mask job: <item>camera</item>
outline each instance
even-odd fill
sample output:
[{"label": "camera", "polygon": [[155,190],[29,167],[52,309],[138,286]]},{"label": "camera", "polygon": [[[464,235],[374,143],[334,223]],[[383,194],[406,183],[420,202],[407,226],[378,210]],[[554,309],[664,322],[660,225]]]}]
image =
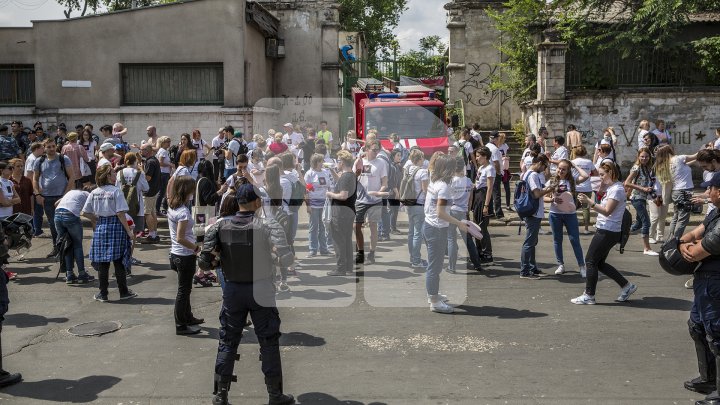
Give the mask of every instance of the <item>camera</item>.
[{"label": "camera", "polygon": [[228,142],[224,142],[221,146],[213,151],[214,154],[216,158],[221,159],[225,158],[224,157],[224,154],[227,149],[228,145]]},{"label": "camera", "polygon": [[697,213],[695,214],[702,213],[703,205],[701,204],[697,204],[692,203],[692,192],[683,191],[679,200],[675,203],[678,209],[686,212]]}]

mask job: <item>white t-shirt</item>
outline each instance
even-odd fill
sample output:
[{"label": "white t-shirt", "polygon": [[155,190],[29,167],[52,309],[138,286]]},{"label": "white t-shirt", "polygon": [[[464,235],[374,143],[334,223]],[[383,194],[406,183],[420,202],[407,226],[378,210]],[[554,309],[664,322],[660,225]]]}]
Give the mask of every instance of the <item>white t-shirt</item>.
[{"label": "white t-shirt", "polygon": [[[526,175],[526,181],[529,187],[530,192],[537,189],[542,189],[545,182],[544,175],[530,169]],[[542,196],[539,200],[538,209],[536,213],[533,216],[540,219],[544,218],[544,202]]]},{"label": "white t-shirt", "polygon": [[59,209],[66,209],[74,215],[79,217],[84,206],[90,194],[89,192],[80,190],[71,190],[65,194],[58,204],[56,208]]},{"label": "white t-shirt", "polygon": [[449,222],[439,219],[437,208],[437,201],[441,199],[448,201],[445,207],[446,214],[453,203],[452,198],[452,189],[450,185],[441,180],[429,183],[427,193],[426,202],[424,206],[425,222],[434,227],[439,228],[445,228],[449,226]]},{"label": "white t-shirt", "polygon": [[357,158],[359,152],[361,148],[360,144],[356,142],[344,142],[342,146],[342,149],[347,150],[353,155],[353,158]]},{"label": "white t-shirt", "polygon": [[[551,160],[560,161],[558,160],[568,159],[569,156],[568,149],[563,145],[556,149],[552,155]],[[550,170],[552,174],[556,174],[555,173],[557,169],[557,165],[555,164],[551,164]]]},{"label": "white t-shirt", "polygon": [[429,174],[427,169],[420,167],[411,165],[407,170],[408,170],[410,174],[414,174],[414,182],[415,190],[418,195],[417,200],[417,205],[423,205],[426,199],[426,192],[422,190],[422,181],[429,181]]},{"label": "white t-shirt", "polygon": [[485,166],[478,169],[475,185],[475,189],[479,189],[488,187],[488,183],[487,179],[490,178],[495,179],[496,175],[496,171],[494,166],[490,163]]},{"label": "white t-shirt", "polygon": [[[404,170],[413,165],[409,158],[403,166],[403,170]],[[422,165],[422,166],[424,169],[428,169],[429,165],[429,161],[425,159]]]},{"label": "white t-shirt", "polygon": [[[14,186],[11,180],[0,177],[0,187],[2,187],[2,191],[4,195],[7,200],[11,200],[14,194]],[[7,207],[0,207],[0,218],[5,218],[11,216],[13,213],[13,206],[9,206]]]},{"label": "white t-shirt", "polygon": [[82,147],[86,149],[88,160],[89,161],[95,161],[96,159],[95,153],[96,151],[97,145],[95,141],[91,140],[87,147],[85,145],[81,144]]},{"label": "white t-shirt", "polygon": [[[169,153],[166,149],[162,148],[160,148],[156,154],[156,157],[160,163],[171,164]],[[171,172],[172,167],[171,166],[167,166],[165,167],[161,166],[161,173],[163,173],[170,174]]]},{"label": "white t-shirt", "polygon": [[714,142],[714,149],[720,149],[720,138],[717,138]]},{"label": "white t-shirt", "polygon": [[284,210],[288,213],[290,213],[290,209],[288,204],[292,196],[292,187],[293,183],[297,182],[300,178],[295,169],[283,172],[280,177],[280,183],[282,190],[282,198],[283,200],[282,205]]},{"label": "white t-shirt", "polygon": [[283,142],[287,144],[291,149],[296,148],[297,148],[300,143],[304,141],[304,138],[302,134],[297,132],[294,132],[290,134],[284,134],[283,137]]},{"label": "white t-shirt", "polygon": [[232,153],[229,159],[225,159],[225,169],[227,170],[236,168],[236,160],[240,150],[241,144],[241,140],[238,138],[234,138],[230,141],[229,141],[227,149]]},{"label": "white t-shirt", "polygon": [[214,152],[220,149],[220,148],[223,144],[225,141],[225,137],[222,133],[212,139],[211,143],[211,147],[213,151],[210,156],[211,160],[217,160],[217,157],[216,157]]},{"label": "white t-shirt", "polygon": [[502,153],[498,147],[494,144],[490,142],[489,142],[485,145],[491,152],[491,156],[490,161],[494,163],[494,162],[498,162],[501,168],[502,166]]},{"label": "white t-shirt", "polygon": [[[590,176],[592,171],[597,169],[590,159],[583,158],[576,158],[571,162],[576,166],[582,169]],[[576,182],[576,192],[592,192],[592,183],[589,177],[585,182],[578,184]],[[577,182],[579,176],[579,172],[574,168],[571,173]]]},{"label": "white t-shirt", "polygon": [[533,163],[533,157],[529,153],[523,157],[522,160],[525,166],[525,170],[523,173],[523,174],[529,170]]},{"label": "white t-shirt", "polygon": [[104,185],[93,190],[88,197],[84,206],[82,212],[93,214],[98,217],[109,217],[117,215],[120,212],[127,212],[129,208],[122,192],[120,189],[113,185]]},{"label": "white t-shirt", "polygon": [[505,143],[501,144],[498,148],[501,154],[501,168],[504,172],[504,170],[509,170],[509,155],[508,157],[509,146]]},{"label": "white t-shirt", "polygon": [[171,246],[170,253],[181,256],[187,256],[195,254],[193,250],[189,249],[177,242],[178,238],[177,231],[179,222],[186,221],[185,234],[183,238],[193,243],[197,242],[194,235],[193,236],[192,229],[195,224],[190,211],[186,206],[182,205],[176,209],[169,208],[168,210],[167,217],[169,225],[171,240]]},{"label": "white t-shirt", "polygon": [[596,228],[613,232],[621,232],[622,220],[626,205],[626,195],[623,183],[617,182],[609,186],[600,204],[605,205],[608,199],[612,199],[618,202],[618,203],[614,211],[608,217],[599,213],[597,215]]},{"label": "white t-shirt", "polygon": [[192,174],[191,170],[184,166],[178,166],[172,176],[176,178],[182,176],[191,176],[192,178]]},{"label": "white t-shirt", "polygon": [[[145,176],[142,172],[139,177],[136,185],[139,207],[137,216],[144,216],[144,203],[143,194],[149,190],[149,185]],[[124,168],[116,177],[116,187],[120,188],[122,187],[121,176],[122,176],[127,184],[131,184],[135,177],[138,172],[138,169],[132,168]]]},{"label": "white t-shirt", "polygon": [[649,131],[642,129],[640,129],[638,135],[638,150],[646,146],[643,139],[645,134],[649,133]]},{"label": "white t-shirt", "polygon": [[195,148],[198,162],[205,159],[206,157],[206,151],[205,149],[206,143],[203,139],[195,140],[193,138],[192,143]]},{"label": "white t-shirt", "polygon": [[[577,208],[571,192],[571,186],[568,180],[562,179],[558,181],[558,184],[555,191],[552,195],[553,199],[550,205],[549,211],[550,213],[563,214],[575,213]],[[558,205],[554,200],[559,196],[563,201],[561,205]],[[550,181],[548,181],[544,184],[549,187]]]},{"label": "white t-shirt", "polygon": [[[374,192],[379,191],[382,186],[382,178],[387,178],[388,172],[387,166],[383,160],[379,158],[377,158],[371,161],[363,158],[363,167],[359,178],[359,182],[367,192]],[[366,193],[356,201],[365,204],[374,204],[382,202],[382,198]]]},{"label": "white t-shirt", "polygon": [[468,177],[463,175],[464,176],[454,176],[452,180],[451,187],[452,204],[451,209],[452,211],[467,212],[469,204],[469,196],[473,189],[473,183]]},{"label": "white t-shirt", "polygon": [[685,163],[687,155],[678,155],[671,158],[670,168],[673,178],[673,190],[685,190],[693,188],[692,173],[692,169]]},{"label": "white t-shirt", "polygon": [[34,163],[37,158],[34,154],[30,153],[27,158],[24,169],[25,173],[24,175],[32,179],[32,178],[29,173],[33,171],[34,167]]},{"label": "white t-shirt", "polygon": [[313,185],[307,187],[312,189],[308,191],[308,195],[310,202],[310,206],[316,208],[322,208],[324,205],[326,197],[326,192],[332,190],[333,186],[332,177],[328,171],[324,169],[317,171],[313,169],[307,171],[304,178],[307,185]]},{"label": "white t-shirt", "polygon": [[112,167],[112,163],[109,160],[104,157],[102,157],[98,162],[97,168],[99,169],[101,167],[107,165],[111,165]]}]

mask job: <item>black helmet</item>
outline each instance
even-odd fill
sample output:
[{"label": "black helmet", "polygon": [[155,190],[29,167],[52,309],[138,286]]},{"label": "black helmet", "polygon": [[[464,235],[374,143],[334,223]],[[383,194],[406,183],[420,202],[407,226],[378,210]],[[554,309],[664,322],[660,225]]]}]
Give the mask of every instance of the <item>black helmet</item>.
[{"label": "black helmet", "polygon": [[662,245],[659,257],[659,261],[660,267],[668,273],[674,275],[688,275],[693,273],[700,263],[692,262],[687,262],[683,257],[679,249],[678,239],[673,237]]}]

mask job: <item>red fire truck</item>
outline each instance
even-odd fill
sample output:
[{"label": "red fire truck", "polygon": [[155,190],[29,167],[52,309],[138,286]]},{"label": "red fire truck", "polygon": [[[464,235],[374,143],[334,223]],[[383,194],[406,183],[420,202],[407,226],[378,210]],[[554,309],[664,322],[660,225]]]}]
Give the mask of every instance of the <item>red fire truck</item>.
[{"label": "red fire truck", "polygon": [[367,132],[372,129],[377,129],[378,139],[387,150],[392,149],[392,145],[388,138],[393,133],[398,135],[402,144],[408,149],[414,146],[419,147],[428,157],[437,150],[447,153],[449,143],[445,121],[445,106],[443,102],[437,99],[434,91],[424,86],[397,86],[395,81],[385,79],[383,83],[375,79],[359,79],[357,86],[353,87],[352,94],[354,109],[354,124],[358,139],[365,139]]}]

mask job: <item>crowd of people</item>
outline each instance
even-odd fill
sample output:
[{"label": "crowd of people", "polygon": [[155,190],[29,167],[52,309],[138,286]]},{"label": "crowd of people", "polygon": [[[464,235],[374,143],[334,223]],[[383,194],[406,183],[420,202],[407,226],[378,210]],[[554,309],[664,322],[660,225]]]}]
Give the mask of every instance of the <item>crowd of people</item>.
[{"label": "crowd of people", "polygon": [[[610,251],[621,241],[623,217],[629,200],[636,214],[631,230],[642,238],[644,256],[658,256],[652,245],[683,236],[692,212],[708,202],[710,191],[696,194],[690,165],[695,162],[704,169],[707,183],[720,168],[720,130],[715,132],[719,139],[692,155],[676,155],[663,121],[658,121],[652,132],[648,120],[639,124],[637,159],[626,175],[616,160],[617,141],[613,128],[606,128],[590,156],[577,129],[571,125],[566,134],[550,138],[546,127],[526,136],[520,161],[511,163],[506,134],[495,131],[482,135],[479,125],[459,129],[447,150],[428,152],[409,146],[396,134],[380,135],[372,128],[360,140],[352,130],[337,140],[324,121],[316,129],[285,123],[282,130],[250,135],[226,125],[209,141],[197,129],[181,134],[177,142],[149,125],[142,143],[126,143],[127,129],[120,123],[102,126],[98,137],[91,124],[79,125],[71,132],[61,123],[54,134],[46,132],[39,122],[29,131],[18,120],[0,128],[0,220],[20,211],[33,217],[34,238],[51,237],[53,249],[47,257],[60,257],[67,284],[90,283],[95,279],[85,267],[82,216],[91,221],[93,236],[88,257],[100,280],[94,300],[108,302],[109,270],[112,263],[121,301],[138,295],[126,286],[133,266],[142,263],[132,256],[136,244],[159,244],[158,217],[166,217],[170,236],[170,267],[178,273],[178,289],[174,315],[177,335],[197,334],[204,320],[194,317],[189,299],[193,287],[222,286],[235,277],[223,263],[211,246],[219,244],[219,234],[239,217],[262,217],[278,225],[283,240],[294,259],[275,263],[270,277],[276,294],[291,294],[287,277],[296,277],[301,266],[295,244],[302,209],[308,214],[306,267],[317,256],[335,256],[337,265],[327,276],[338,277],[354,275],[366,264],[383,263],[376,246],[394,236],[406,234],[408,266],[425,270],[427,299],[432,312],[453,313],[450,298],[441,293],[440,273],[456,273],[461,254],[457,239],[459,233],[467,252],[466,269],[478,272],[494,261],[489,221],[515,210],[510,192],[512,175],[538,207],[522,218],[526,235],[520,252],[519,277],[529,280],[545,277],[536,262],[535,251],[540,235],[552,235],[558,277],[576,267],[564,261],[563,238],[568,236],[579,274],[587,280],[584,292],[570,301],[575,304],[594,304],[599,272],[608,276],[621,287],[616,301],[625,301],[638,289],[607,261]],[[398,215],[403,210],[407,216],[407,233],[398,228]],[[667,233],[665,221],[670,203],[675,207]],[[582,247],[580,234],[593,235],[588,246]],[[547,210],[550,231],[540,230]],[[589,229],[592,211],[597,217],[594,233]],[[241,244],[233,247],[234,254],[247,253]],[[468,227],[478,226],[481,236],[474,237]],[[422,244],[426,245],[426,258],[422,258]],[[716,207],[708,204],[708,216]],[[18,275],[7,271],[10,280]]]}]

